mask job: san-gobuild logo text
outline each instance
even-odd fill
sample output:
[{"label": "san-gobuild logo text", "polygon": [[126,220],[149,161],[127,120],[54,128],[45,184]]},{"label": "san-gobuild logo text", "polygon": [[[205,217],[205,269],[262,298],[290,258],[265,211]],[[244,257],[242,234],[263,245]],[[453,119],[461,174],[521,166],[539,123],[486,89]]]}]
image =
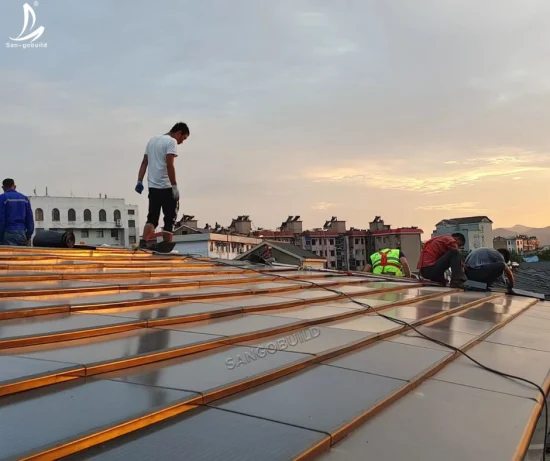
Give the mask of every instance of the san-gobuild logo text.
[{"label": "san-gobuild logo text", "polygon": [[257,360],[262,359],[269,355],[292,348],[300,343],[306,342],[320,336],[321,332],[318,328],[313,327],[296,332],[288,336],[275,340],[256,348],[252,348],[244,352],[244,354],[238,354],[234,357],[228,357],[225,362],[228,369],[231,370]]},{"label": "san-gobuild logo text", "polygon": [[[20,33],[17,37],[8,37],[12,41],[6,43],[6,48],[19,48],[23,49],[38,48],[47,48],[47,42],[36,42],[43,34],[45,30],[44,26],[35,27],[36,23],[36,14],[33,8],[26,2],[23,6],[23,26]],[[38,6],[38,1],[35,1],[33,5]]]}]

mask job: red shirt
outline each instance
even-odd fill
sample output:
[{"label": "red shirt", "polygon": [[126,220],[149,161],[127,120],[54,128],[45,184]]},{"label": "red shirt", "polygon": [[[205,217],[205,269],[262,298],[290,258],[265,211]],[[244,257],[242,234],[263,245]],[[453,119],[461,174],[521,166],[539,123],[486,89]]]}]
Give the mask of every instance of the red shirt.
[{"label": "red shirt", "polygon": [[449,235],[444,235],[433,238],[425,243],[419,259],[417,268],[420,269],[424,267],[428,267],[434,265],[438,259],[450,249],[458,249],[458,245],[454,239]]}]

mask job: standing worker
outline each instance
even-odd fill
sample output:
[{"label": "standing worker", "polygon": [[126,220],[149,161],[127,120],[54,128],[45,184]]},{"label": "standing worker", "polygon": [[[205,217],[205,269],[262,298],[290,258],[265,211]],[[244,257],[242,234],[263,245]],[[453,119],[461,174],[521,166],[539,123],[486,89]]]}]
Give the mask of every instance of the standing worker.
[{"label": "standing worker", "polygon": [[8,178],[3,181],[2,186],[4,192],[0,197],[0,244],[14,246],[24,246],[30,244],[30,240],[34,232],[34,219],[29,199],[22,194],[16,191],[16,186],[13,179]]},{"label": "standing worker", "polygon": [[445,272],[450,268],[452,272],[450,284],[451,288],[463,288],[466,278],[462,266],[462,262],[459,249],[465,246],[465,238],[463,234],[459,233],[455,233],[451,235],[444,235],[433,238],[425,243],[419,259],[418,266],[421,276],[431,281],[446,285]]},{"label": "standing worker", "polygon": [[391,275],[410,278],[411,274],[410,268],[406,257],[400,249],[383,249],[371,255],[369,259],[368,263],[365,267],[365,271],[374,273],[376,275]]},{"label": "standing worker", "polygon": [[510,260],[510,252],[506,249],[502,249],[496,250],[492,248],[479,248],[471,251],[466,258],[465,262],[466,270],[466,275],[469,280],[485,283],[489,287],[506,272],[507,280],[507,285],[510,290],[514,287],[514,276],[508,264]]},{"label": "standing worker", "polygon": [[170,235],[166,240],[171,242],[171,236],[176,218],[179,199],[179,192],[176,179],[174,161],[177,156],[177,146],[187,139],[190,133],[187,125],[180,121],[166,134],[153,137],[149,141],[139,170],[137,184],[135,189],[140,195],[144,188],[142,181],[148,168],[149,205],[147,220],[139,246],[145,248],[148,240],[154,233],[159,221],[161,208],[164,216],[164,224],[163,231]]}]

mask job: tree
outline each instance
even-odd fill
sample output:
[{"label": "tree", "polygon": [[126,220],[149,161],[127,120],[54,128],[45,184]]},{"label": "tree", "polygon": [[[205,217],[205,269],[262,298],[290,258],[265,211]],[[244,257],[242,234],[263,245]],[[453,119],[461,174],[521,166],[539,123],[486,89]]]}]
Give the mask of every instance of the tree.
[{"label": "tree", "polygon": [[514,251],[512,251],[510,255],[510,258],[511,262],[521,263],[523,260],[521,255]]}]

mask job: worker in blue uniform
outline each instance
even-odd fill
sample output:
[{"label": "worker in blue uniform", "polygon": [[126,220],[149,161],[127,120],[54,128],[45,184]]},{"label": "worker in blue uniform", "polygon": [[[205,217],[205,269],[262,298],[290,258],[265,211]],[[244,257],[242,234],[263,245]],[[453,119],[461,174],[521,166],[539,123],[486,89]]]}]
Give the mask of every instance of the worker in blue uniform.
[{"label": "worker in blue uniform", "polygon": [[0,245],[21,246],[28,245],[34,232],[34,223],[33,214],[29,199],[24,195],[16,191],[16,186],[14,180],[8,178],[3,181],[2,186],[4,193],[0,195]]}]

